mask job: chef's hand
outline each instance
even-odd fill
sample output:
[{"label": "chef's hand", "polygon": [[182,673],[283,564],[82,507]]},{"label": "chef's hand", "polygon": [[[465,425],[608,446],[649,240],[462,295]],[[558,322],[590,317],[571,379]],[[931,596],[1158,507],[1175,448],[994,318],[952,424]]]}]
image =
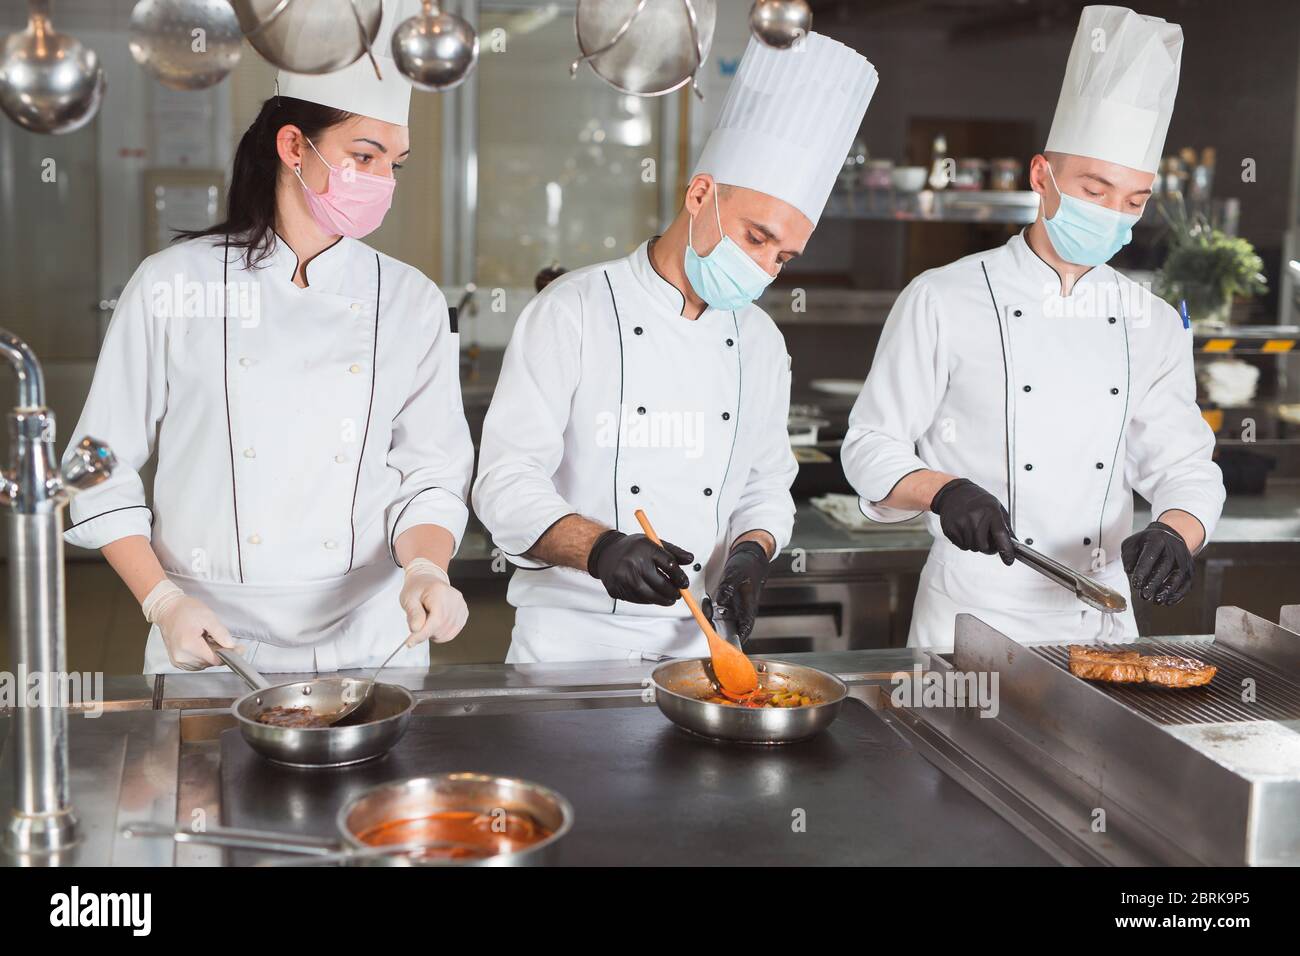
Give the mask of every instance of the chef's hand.
[{"label": "chef's hand", "polygon": [[771,565],[766,550],[757,541],[747,540],[736,545],[732,550],[724,567],[722,579],[713,596],[714,605],[727,608],[736,623],[737,635],[741,641],[746,640],[752,631],[758,607],[760,594]]},{"label": "chef's hand", "polygon": [[406,613],[410,632],[405,645],[412,647],[431,639],[436,643],[445,643],[455,638],[467,621],[468,613],[466,602],[460,592],[451,585],[447,573],[435,563],[425,558],[416,558],[408,563],[404,570],[404,582],[400,594],[400,605]]},{"label": "chef's hand", "polygon": [[1170,526],[1160,521],[1153,521],[1144,529],[1126,538],[1121,545],[1121,557],[1134,594],[1160,605],[1174,606],[1185,597],[1193,582],[1194,561],[1187,545],[1182,536]]},{"label": "chef's hand", "polygon": [[967,479],[957,478],[942,486],[932,499],[931,510],[940,517],[943,533],[954,544],[963,550],[1000,555],[1003,563],[1009,566],[1014,563],[1013,536],[1008,513],[999,500],[989,492]]},{"label": "chef's hand", "polygon": [[680,598],[680,589],[689,587],[689,579],[679,565],[694,562],[692,554],[666,541],[661,548],[642,534],[629,535],[611,529],[595,540],[588,557],[588,572],[600,580],[611,597],[635,603],[671,606]]},{"label": "chef's hand", "polygon": [[221,665],[221,661],[209,646],[204,635],[223,648],[239,651],[235,641],[216,615],[207,605],[195,598],[187,596],[180,587],[164,577],[150,592],[141,605],[147,622],[158,626],[169,657],[174,666],[188,672]]}]

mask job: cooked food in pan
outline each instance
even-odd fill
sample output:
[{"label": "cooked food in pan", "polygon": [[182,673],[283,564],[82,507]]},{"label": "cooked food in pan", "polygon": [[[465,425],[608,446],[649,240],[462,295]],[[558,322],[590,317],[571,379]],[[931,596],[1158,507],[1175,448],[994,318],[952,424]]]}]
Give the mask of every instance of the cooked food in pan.
[{"label": "cooked food in pan", "polygon": [[789,708],[812,705],[819,702],[818,699],[795,688],[784,687],[771,689],[761,687],[752,695],[742,699],[733,699],[719,693],[703,698],[707,702],[737,707],[760,708]]},{"label": "cooked food in pan", "polygon": [[1202,686],[1210,683],[1218,668],[1194,658],[1165,655],[1144,655],[1132,650],[1116,650],[1078,645],[1069,645],[1069,671],[1082,679],[1114,683],[1144,683],[1173,688],[1184,688]]},{"label": "cooked food in pan", "polygon": [[312,728],[329,726],[329,717],[316,715],[311,707],[296,707],[274,706],[259,712],[255,717],[258,722],[272,726],[288,728]]},{"label": "cooked food in pan", "polygon": [[438,812],[419,817],[387,820],[367,828],[357,834],[358,839],[370,846],[421,844],[445,844],[415,851],[412,856],[428,859],[479,859],[518,851],[546,839],[552,832],[525,814],[498,810],[488,813],[466,810]]}]

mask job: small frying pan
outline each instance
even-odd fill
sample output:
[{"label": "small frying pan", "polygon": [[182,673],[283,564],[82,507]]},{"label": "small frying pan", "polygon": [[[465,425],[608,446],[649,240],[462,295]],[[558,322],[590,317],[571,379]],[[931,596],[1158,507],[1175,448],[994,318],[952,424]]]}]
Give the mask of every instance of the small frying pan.
[{"label": "small frying pan", "polygon": [[273,707],[297,708],[308,707],[323,716],[336,712],[366,690],[368,679],[344,677],[318,678],[273,685],[238,654],[213,646],[218,657],[247,683],[252,690],[232,703],[231,712],[238,722],[243,737],[253,750],[275,763],[298,767],[339,767],[374,759],[388,752],[405,733],[416,701],[406,687],[378,682],[367,700],[356,711],[337,723],[323,727],[285,727],[258,722],[258,715]]}]

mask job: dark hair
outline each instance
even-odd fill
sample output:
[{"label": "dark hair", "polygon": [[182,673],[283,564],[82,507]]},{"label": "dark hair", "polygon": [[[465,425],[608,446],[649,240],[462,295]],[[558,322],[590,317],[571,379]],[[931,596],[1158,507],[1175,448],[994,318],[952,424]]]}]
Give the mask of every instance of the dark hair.
[{"label": "dark hair", "polygon": [[323,131],[348,121],[355,114],[291,97],[275,95],[264,102],[258,115],[240,139],[235,155],[228,193],[226,219],[202,230],[177,230],[174,241],[209,236],[229,237],[230,245],[244,250],[244,262],[250,269],[270,254],[276,218],[276,195],[280,164],[276,143],[277,132],[285,125],[295,125],[306,136],[314,139]]}]

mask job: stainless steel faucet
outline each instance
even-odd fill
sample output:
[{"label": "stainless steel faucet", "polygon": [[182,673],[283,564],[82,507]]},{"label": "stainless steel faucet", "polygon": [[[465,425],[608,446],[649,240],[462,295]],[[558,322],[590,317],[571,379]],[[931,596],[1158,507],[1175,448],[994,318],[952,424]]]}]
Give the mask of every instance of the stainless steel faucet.
[{"label": "stainless steel faucet", "polygon": [[43,374],[36,356],[26,344],[10,332],[0,329],[0,353],[12,366],[18,379],[18,403],[9,416],[11,460],[0,476],[0,499],[10,507],[9,535],[11,659],[22,682],[39,673],[45,690],[35,706],[27,706],[25,693],[19,692],[11,738],[15,775],[14,804],[6,832],[6,848],[18,855],[59,853],[77,841],[77,822],[70,803],[68,780],[67,710],[60,700],[50,700],[49,689],[65,687],[66,657],[65,595],[62,538],[62,509],[72,493],[107,480],[116,462],[108,447],[90,438],[82,438],[73,457],[60,469],[54,455],[55,420],[45,403]]}]

